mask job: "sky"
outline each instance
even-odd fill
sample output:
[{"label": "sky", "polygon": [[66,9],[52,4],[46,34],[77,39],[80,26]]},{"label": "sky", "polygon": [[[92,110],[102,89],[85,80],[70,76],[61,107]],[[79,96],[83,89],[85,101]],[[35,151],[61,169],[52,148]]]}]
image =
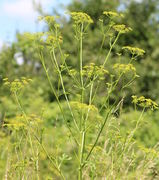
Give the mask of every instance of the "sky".
[{"label": "sky", "polygon": [[[10,44],[11,42],[15,41],[16,37],[16,35],[15,37],[17,31],[22,33],[27,31],[30,32],[36,32],[41,30],[42,28],[42,24],[37,23],[37,17],[39,16],[37,12],[34,10],[33,1],[37,3],[41,3],[43,8],[45,12],[52,12],[53,7],[54,8],[59,11],[61,10],[60,6],[58,5],[61,3],[64,5],[70,4],[71,0],[0,0],[0,50],[4,43]],[[142,0],[136,0],[134,1],[141,2],[142,2]]]},{"label": "sky", "polygon": [[[17,31],[22,33],[23,32],[27,31],[32,32],[40,31],[42,29],[42,25],[38,23],[37,22],[38,13],[34,10],[33,1],[33,0],[0,0],[0,49],[4,43],[10,43],[14,41],[16,36],[15,35]],[[61,3],[65,5],[69,4],[70,0],[34,0],[37,3],[41,3],[45,12],[52,12],[53,7],[57,9],[55,10],[60,10],[60,8],[59,4]]]}]

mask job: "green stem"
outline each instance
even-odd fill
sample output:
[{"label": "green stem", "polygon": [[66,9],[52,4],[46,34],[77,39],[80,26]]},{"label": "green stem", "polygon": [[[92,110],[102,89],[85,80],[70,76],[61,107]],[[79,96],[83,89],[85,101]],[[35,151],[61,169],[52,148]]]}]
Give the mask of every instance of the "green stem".
[{"label": "green stem", "polygon": [[[114,91],[117,85],[121,78],[124,74],[124,72],[122,72],[119,76],[112,88],[110,92],[108,94],[105,100],[105,101],[101,107],[99,111],[100,112],[101,112],[109,98],[111,93]],[[130,64],[133,60],[134,57],[132,57],[129,62],[128,64]],[[123,86],[124,88],[126,87],[124,86]],[[123,89],[123,88],[122,87],[122,89]]]},{"label": "green stem", "polygon": [[[84,163],[83,162],[83,158],[85,147],[86,132],[86,122],[87,122],[90,110],[90,108],[89,106],[87,113],[84,123],[84,125],[82,133],[82,141],[81,146],[81,150],[80,154],[81,152],[81,157],[80,162]],[[92,82],[90,90],[89,105],[90,106],[92,102],[92,96],[93,86],[93,82]],[[80,169],[81,167],[81,172],[83,168],[83,165],[82,163]]]},{"label": "green stem", "polygon": [[[102,49],[104,45],[106,37],[106,35],[109,31],[111,28],[110,26],[106,32],[103,32],[103,37],[102,42],[100,48],[98,52],[97,61],[98,63],[101,53]],[[104,30],[103,29],[103,31],[104,31]]]},{"label": "green stem", "polygon": [[104,67],[109,58],[110,54],[118,39],[120,35],[120,32],[119,32],[114,41],[112,45],[111,45],[107,55],[104,61],[103,66]]},{"label": "green stem", "polygon": [[122,72],[119,77],[116,81],[110,92],[108,94],[105,100],[105,101],[101,107],[99,111],[100,113],[104,107],[106,104],[106,103],[109,99],[111,93],[113,92],[117,85],[119,81],[123,74]]},{"label": "green stem", "polygon": [[145,107],[144,107],[140,115],[140,116],[137,121],[136,125],[134,129],[130,135],[130,139],[129,142],[131,140],[135,133],[138,127],[142,117],[143,117],[143,115],[145,111]]},{"label": "green stem", "polygon": [[98,133],[95,141],[93,145],[86,158],[85,161],[82,166],[83,168],[86,164],[86,163],[88,160],[94,149],[97,144],[99,139],[102,132],[109,117],[109,116],[111,113],[113,107],[113,105],[107,114],[105,118],[104,122],[101,127]]},{"label": "green stem", "polygon": [[76,144],[78,145],[78,142],[74,136],[72,131],[68,124],[67,124],[64,114],[63,110],[58,97],[54,88],[51,82],[51,80],[47,69],[44,61],[44,58],[41,52],[39,55],[39,56],[43,67],[49,83],[52,91],[54,95],[56,98],[56,100],[58,104],[60,110],[62,114],[62,116],[64,120],[66,123],[66,125],[72,136]]},{"label": "green stem", "polygon": [[[31,131],[30,124],[27,118],[27,116],[18,98],[17,93],[18,92],[14,92],[14,96],[17,103],[19,107],[19,108],[21,111],[24,117],[24,118],[28,125],[28,135],[29,141],[31,148],[32,154],[34,159],[36,159],[35,152],[34,151],[33,144],[30,131]],[[39,178],[38,172],[37,171],[38,180]],[[36,166],[36,161],[35,164]]]},{"label": "green stem", "polygon": [[[63,78],[58,64],[57,61],[55,54],[55,52],[54,47],[52,53],[53,51],[53,59],[54,61],[59,75],[62,87],[65,98],[70,112],[75,125],[76,129],[77,127],[78,132],[79,130],[76,120],[72,111],[72,109],[70,105],[70,103],[68,99],[64,85]],[[52,56],[51,57],[52,59]]]},{"label": "green stem", "polygon": [[[78,179],[81,180],[82,180],[83,172],[82,173],[83,167],[82,169],[83,157],[83,153],[85,141],[85,138],[84,127],[82,127],[83,125],[83,109],[81,109],[80,127],[80,139],[79,154],[79,172]],[[84,91],[83,76],[83,24],[81,25],[80,40],[80,50],[79,54],[80,66],[80,73],[81,89],[81,103],[85,102],[84,101]]]},{"label": "green stem", "polygon": [[[92,82],[90,89],[89,102],[89,106],[92,104],[92,98],[93,88],[94,82]],[[86,122],[87,122],[90,110],[90,107],[89,107],[87,113],[85,121],[85,128],[86,126]]]},{"label": "green stem", "polygon": [[[65,60],[65,58],[62,51],[60,44],[58,42],[58,46],[62,60],[62,62],[65,66],[68,73],[69,72],[69,68]],[[80,86],[80,82],[77,80],[75,76],[72,76],[73,79],[75,83],[79,86]]]},{"label": "green stem", "polygon": [[[124,147],[123,148],[122,152],[118,158],[117,161],[121,159],[119,158],[123,158],[124,154],[127,154],[125,153],[126,151],[126,150],[130,145],[130,143],[138,127],[142,117],[143,117],[143,115],[145,111],[145,107],[144,107],[138,119],[134,129],[133,129],[127,138],[128,139],[125,139]],[[121,160],[122,162],[122,159]]]},{"label": "green stem", "polygon": [[17,103],[25,119],[29,126],[29,132],[28,130],[29,139],[31,147],[32,153],[34,155],[33,143],[32,142],[30,131],[30,125],[25,112],[17,96],[17,94],[15,91],[14,95]]},{"label": "green stem", "polygon": [[[51,163],[57,171],[58,171],[62,178],[63,179],[65,180],[65,178],[60,168],[58,168],[58,167],[55,162],[54,162],[56,159],[55,157],[52,158],[47,151],[44,146],[40,141],[38,137],[34,134],[34,135],[37,140],[39,144],[42,148],[46,155],[50,161]],[[54,161],[53,160],[54,158]]]},{"label": "green stem", "polygon": [[80,36],[80,76],[81,84],[81,88],[83,88],[83,74],[82,76],[83,70],[83,24],[82,24]]},{"label": "green stem", "polygon": [[40,59],[45,72],[49,83],[52,91],[55,97],[59,107],[62,113],[63,118],[64,116],[64,115],[60,102],[55,90],[51,82],[51,80],[47,69],[44,61],[44,57],[43,57],[42,53],[38,54],[40,55]]},{"label": "green stem", "polygon": [[[112,45],[110,45],[110,48],[107,55],[106,56],[104,61],[102,65],[104,67],[109,58],[110,55],[112,50],[116,43],[120,35],[120,32],[119,32],[114,41]],[[98,77],[98,76],[97,74],[94,78],[94,82]]]}]

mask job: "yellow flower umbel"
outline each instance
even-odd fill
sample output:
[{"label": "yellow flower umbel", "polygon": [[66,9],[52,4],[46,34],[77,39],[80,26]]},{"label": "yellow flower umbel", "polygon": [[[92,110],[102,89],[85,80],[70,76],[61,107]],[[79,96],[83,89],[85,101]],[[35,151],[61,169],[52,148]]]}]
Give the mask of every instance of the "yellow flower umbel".
[{"label": "yellow flower umbel", "polygon": [[61,35],[56,36],[52,34],[48,33],[46,39],[45,43],[46,41],[46,45],[56,48],[58,45],[58,44],[63,42],[63,39]]},{"label": "yellow flower umbel", "polygon": [[127,25],[122,24],[120,25],[114,25],[113,28],[114,30],[120,33],[126,33],[132,31],[132,28],[125,26]]},{"label": "yellow flower umbel", "polygon": [[124,15],[123,14],[112,11],[104,11],[103,14],[110,18],[119,17],[124,17]]},{"label": "yellow flower umbel", "polygon": [[141,107],[148,108],[152,109],[150,110],[158,109],[158,107],[159,107],[157,103],[150,99],[147,99],[143,96],[142,96],[138,98],[138,97],[133,95],[132,98],[132,103],[133,103]]},{"label": "yellow flower umbel", "polygon": [[68,72],[71,77],[75,77],[78,72],[74,69],[70,69],[69,72]]},{"label": "yellow flower umbel", "polygon": [[101,80],[104,80],[105,75],[109,74],[109,73],[106,69],[105,70],[103,66],[97,66],[93,63],[90,63],[90,64],[83,67],[83,76],[85,76],[90,79],[92,80],[94,76],[99,76],[97,77]]},{"label": "yellow flower umbel", "polygon": [[145,51],[142,49],[135,47],[127,46],[125,46],[121,49],[131,51],[129,52],[133,55],[141,56],[144,55]]},{"label": "yellow flower umbel", "polygon": [[28,39],[32,40],[33,41],[42,41],[42,36],[43,38],[44,34],[43,32],[38,32],[36,33],[24,33],[24,36]]},{"label": "yellow flower umbel", "polygon": [[18,130],[22,129],[26,127],[26,124],[24,118],[25,120],[24,116],[20,115],[17,115],[16,117],[9,119],[5,119],[5,123],[2,125],[5,127],[7,127],[12,130]]},{"label": "yellow flower umbel", "polygon": [[93,23],[93,21],[89,15],[85,13],[81,12],[71,12],[70,14],[76,25],[77,24],[85,24],[83,23],[89,24]]},{"label": "yellow flower umbel", "polygon": [[39,16],[38,19],[39,21],[43,21],[47,23],[48,24],[54,23],[55,21],[55,17],[53,16]]},{"label": "yellow flower umbel", "polygon": [[4,78],[3,81],[4,81],[4,85],[9,87],[11,92],[14,93],[16,93],[20,91],[23,87],[27,85],[31,82],[32,82],[32,79],[28,79],[25,77],[20,78],[22,79],[16,79],[10,82],[8,79],[9,78]]},{"label": "yellow flower umbel", "polygon": [[58,16],[42,16],[38,17],[39,22],[40,21],[43,21],[48,25],[50,29],[59,29],[60,28],[60,24],[58,24],[56,20],[60,17]]},{"label": "yellow flower umbel", "polygon": [[44,33],[42,32],[38,32],[36,33],[24,33],[24,37],[30,42],[32,43],[30,44],[34,44],[36,48],[41,49],[43,49],[44,48],[43,43],[44,43],[43,36],[44,38]]},{"label": "yellow flower umbel", "polygon": [[136,74],[136,68],[132,65],[134,64],[121,64],[117,63],[113,66],[113,70],[114,69],[117,71],[125,73],[130,72],[134,72],[132,73]]},{"label": "yellow flower umbel", "polygon": [[82,109],[86,112],[88,111],[89,108],[91,111],[98,112],[98,109],[93,105],[88,105],[84,103],[81,103],[77,101],[72,101],[71,104],[71,106],[75,109],[79,110]]}]

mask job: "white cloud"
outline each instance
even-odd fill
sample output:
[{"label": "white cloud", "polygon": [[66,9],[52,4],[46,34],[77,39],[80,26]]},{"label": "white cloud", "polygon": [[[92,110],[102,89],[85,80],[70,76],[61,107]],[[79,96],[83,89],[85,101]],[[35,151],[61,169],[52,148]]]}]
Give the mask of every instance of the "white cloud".
[{"label": "white cloud", "polygon": [[[33,0],[16,0],[14,1],[6,1],[3,5],[2,9],[4,13],[10,17],[17,17],[23,19],[29,19],[33,18],[33,19],[37,17],[37,13],[34,9],[33,4]],[[34,0],[37,4],[38,3],[40,2],[44,8],[50,5],[48,4],[51,3],[55,0]]]}]

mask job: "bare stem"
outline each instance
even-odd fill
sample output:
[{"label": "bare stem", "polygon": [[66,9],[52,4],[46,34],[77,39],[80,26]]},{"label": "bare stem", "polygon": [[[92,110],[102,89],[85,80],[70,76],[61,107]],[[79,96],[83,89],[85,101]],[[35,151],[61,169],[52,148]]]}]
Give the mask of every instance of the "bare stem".
[{"label": "bare stem", "polygon": [[[62,75],[58,64],[57,61],[55,54],[55,52],[54,47],[52,51],[53,53],[53,59],[54,61],[59,75],[62,87],[65,98],[70,112],[75,125],[76,129],[77,127],[78,132],[79,130],[76,120],[72,111],[72,108],[71,108],[69,100],[66,92],[64,84]],[[51,57],[52,59],[52,56]]]},{"label": "bare stem", "polygon": [[[80,139],[79,154],[79,172],[78,179],[81,180],[82,180],[83,172],[82,173],[83,167],[82,169],[83,157],[83,153],[85,141],[85,137],[84,128],[82,127],[83,125],[83,110],[81,109],[80,127]],[[79,53],[80,58],[79,56],[80,62],[80,73],[81,89],[81,103],[85,102],[84,101],[84,91],[83,76],[83,24],[81,25],[80,40],[80,55]]]}]

